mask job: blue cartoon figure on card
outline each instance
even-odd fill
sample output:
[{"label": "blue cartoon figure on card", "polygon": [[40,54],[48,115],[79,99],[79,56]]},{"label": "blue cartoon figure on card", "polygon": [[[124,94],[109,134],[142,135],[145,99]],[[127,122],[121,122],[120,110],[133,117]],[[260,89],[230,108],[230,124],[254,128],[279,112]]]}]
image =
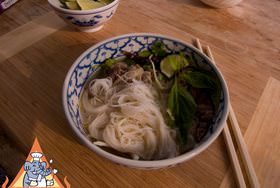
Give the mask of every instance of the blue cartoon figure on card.
[{"label": "blue cartoon figure on card", "polygon": [[[49,188],[71,188],[71,186],[67,180],[66,175],[64,178],[64,184],[66,185],[63,185],[57,176],[58,170],[54,168],[50,167],[53,166],[53,161],[52,159],[48,161],[46,157],[43,153],[40,145],[37,138],[35,138],[35,140],[30,152],[27,157],[27,158],[19,172],[12,182],[10,183],[9,188],[30,188],[34,187]],[[2,188],[7,188],[9,181],[8,177],[6,177],[6,179],[3,185],[2,184]]]},{"label": "blue cartoon figure on card", "polygon": [[42,153],[38,152],[32,152],[31,155],[33,159],[32,162],[28,161],[27,160],[24,164],[24,169],[26,173],[25,173],[23,181],[23,186],[26,187],[30,186],[35,187],[43,187],[52,186],[54,182],[53,182],[52,178],[51,180],[46,180],[46,176],[50,175],[51,173],[51,168],[46,168],[47,163],[45,162],[41,162],[41,158],[43,155]]}]

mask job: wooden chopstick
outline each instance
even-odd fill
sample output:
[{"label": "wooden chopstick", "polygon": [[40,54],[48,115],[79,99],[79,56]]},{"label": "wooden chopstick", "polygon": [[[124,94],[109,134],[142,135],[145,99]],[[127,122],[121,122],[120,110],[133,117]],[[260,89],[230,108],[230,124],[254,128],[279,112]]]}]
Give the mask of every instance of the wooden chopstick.
[{"label": "wooden chopstick", "polygon": [[[235,113],[230,103],[229,105],[229,114],[228,118],[230,122],[229,126],[231,127],[233,134],[232,136],[234,137],[237,144],[238,149],[240,152],[241,159],[245,168],[248,179],[251,186],[251,187],[258,188],[260,187],[258,179],[256,174],[248,151],[238,123]],[[209,46],[207,46],[206,49],[206,54],[215,62]]]},{"label": "wooden chopstick", "polygon": [[260,185],[255,171],[253,166],[252,161],[249,154],[243,137],[239,127],[238,122],[236,118],[235,114],[231,105],[229,105],[229,118],[228,116],[231,125],[234,125],[232,126],[231,126],[233,134],[236,139],[237,146],[240,152],[240,155],[244,165],[246,172],[248,176],[249,184],[250,182],[251,187],[258,188],[260,187]]},{"label": "wooden chopstick", "polygon": [[[224,129],[223,133],[230,156],[234,171],[236,175],[237,182],[239,187],[246,187],[245,179],[243,173],[241,169],[240,163],[238,159],[238,156],[234,147],[233,141],[232,137],[233,137],[237,144],[238,149],[241,157],[242,163],[245,168],[246,174],[250,183],[251,187],[258,188],[260,187],[258,180],[258,179],[254,170],[253,165],[251,160],[245,143],[242,135],[234,112],[231,105],[229,105],[229,116],[228,118],[230,123],[228,125],[227,121]],[[205,50],[205,54],[215,63],[213,56],[209,47],[208,45]],[[195,45],[200,51],[204,53],[200,42],[199,39],[195,39]],[[228,126],[230,126],[234,135],[231,135]]]},{"label": "wooden chopstick", "polygon": [[[238,185],[241,188],[246,187],[245,179],[242,172],[240,162],[239,164],[238,156],[234,147],[233,140],[229,130],[228,124],[227,121],[225,127],[223,131],[223,135],[225,139],[227,147],[228,148],[231,160],[236,177]],[[205,54],[216,64],[213,56],[211,52],[209,47],[207,46]],[[198,40],[202,53],[203,51],[203,50],[200,44],[199,40]]]}]

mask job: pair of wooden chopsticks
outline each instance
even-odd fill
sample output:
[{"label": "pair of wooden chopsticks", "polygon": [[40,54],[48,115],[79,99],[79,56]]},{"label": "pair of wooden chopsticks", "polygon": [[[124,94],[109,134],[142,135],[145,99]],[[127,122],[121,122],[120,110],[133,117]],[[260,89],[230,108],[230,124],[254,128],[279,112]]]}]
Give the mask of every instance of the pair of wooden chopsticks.
[{"label": "pair of wooden chopsticks", "polygon": [[[258,180],[258,179],[254,170],[253,165],[251,160],[245,143],[238,124],[235,114],[231,105],[229,105],[229,113],[228,120],[223,131],[223,133],[227,147],[229,151],[230,158],[233,166],[234,171],[236,175],[237,183],[240,188],[247,187],[259,188],[260,186]],[[193,41],[195,47],[210,58],[215,63],[213,56],[209,47],[209,46],[203,49],[199,40],[200,39],[195,39],[194,43]],[[245,169],[243,173],[241,169],[241,168],[241,163]],[[247,177],[247,182],[251,185],[246,185],[245,180]],[[237,148],[235,150],[234,144],[234,140]],[[237,152],[238,151],[240,158],[238,157]],[[232,132],[232,134],[231,135],[230,128]]]}]

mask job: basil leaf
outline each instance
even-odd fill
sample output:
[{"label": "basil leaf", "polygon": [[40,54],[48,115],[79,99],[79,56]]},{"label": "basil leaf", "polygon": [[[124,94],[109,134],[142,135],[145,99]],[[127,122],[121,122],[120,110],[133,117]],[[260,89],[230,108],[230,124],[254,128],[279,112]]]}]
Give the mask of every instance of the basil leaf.
[{"label": "basil leaf", "polygon": [[216,89],[216,85],[212,78],[208,75],[204,73],[196,71],[191,71],[189,72],[185,72],[180,75],[181,78],[193,87],[198,88],[209,88]]},{"label": "basil leaf", "polygon": [[185,72],[181,74],[180,75],[180,79],[186,82],[192,86],[192,87],[197,88],[203,89],[207,89],[209,90],[211,95],[211,99],[215,109],[215,112],[218,108],[221,91],[220,85],[217,80],[216,80],[209,75],[210,73],[206,73],[195,71],[188,71],[190,72]]},{"label": "basil leaf", "polygon": [[168,97],[168,108],[172,114],[172,116],[175,120],[174,121],[179,131],[180,136],[180,140],[185,144],[187,141],[188,135],[188,131],[190,127],[196,111],[196,104],[191,94],[184,88],[179,85],[178,84],[176,80],[172,87]]},{"label": "basil leaf", "polygon": [[168,96],[168,108],[172,114],[173,118],[174,116],[174,114],[178,114],[179,110],[179,108],[178,110],[179,106],[177,106],[178,102],[178,85],[176,81],[175,82],[172,87]]}]

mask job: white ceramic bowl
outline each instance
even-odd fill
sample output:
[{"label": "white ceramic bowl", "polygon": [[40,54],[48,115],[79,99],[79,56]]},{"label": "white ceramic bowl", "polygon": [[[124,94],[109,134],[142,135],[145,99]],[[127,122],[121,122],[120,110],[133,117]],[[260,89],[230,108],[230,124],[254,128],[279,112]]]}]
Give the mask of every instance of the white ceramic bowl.
[{"label": "white ceramic bowl", "polygon": [[[119,164],[131,167],[150,169],[153,168],[160,168],[174,165],[190,159],[191,158],[197,155],[208,147],[217,137],[221,132],[224,126],[228,112],[228,107],[229,101],[228,90],[224,78],[218,69],[209,58],[192,46],[180,40],[157,34],[140,33],[136,34],[128,34],[108,39],[93,46],[84,52],[74,63],[68,72],[64,82],[63,93],[63,104],[65,113],[70,125],[81,141],[93,151],[102,156]],[[115,58],[123,56],[122,51],[137,52],[146,49],[156,41],[162,41],[170,52],[181,51],[185,53],[196,57],[199,66],[204,69],[211,71],[219,78],[222,90],[221,91],[221,96],[218,111],[215,117],[207,135],[204,138],[195,148],[174,158],[154,161],[140,161],[124,158],[110,153],[93,144],[88,138],[83,129],[79,113],[79,99],[83,87],[86,81],[89,77],[104,60],[108,58]]]},{"label": "white ceramic bowl", "polygon": [[55,11],[57,15],[70,25],[73,26],[81,31],[86,32],[94,32],[100,30],[107,21],[110,20],[115,13],[119,3],[119,0],[115,0],[111,3],[105,6],[96,9],[86,10],[72,10],[63,8],[62,5],[59,0],[48,0],[48,1],[51,6]]}]

